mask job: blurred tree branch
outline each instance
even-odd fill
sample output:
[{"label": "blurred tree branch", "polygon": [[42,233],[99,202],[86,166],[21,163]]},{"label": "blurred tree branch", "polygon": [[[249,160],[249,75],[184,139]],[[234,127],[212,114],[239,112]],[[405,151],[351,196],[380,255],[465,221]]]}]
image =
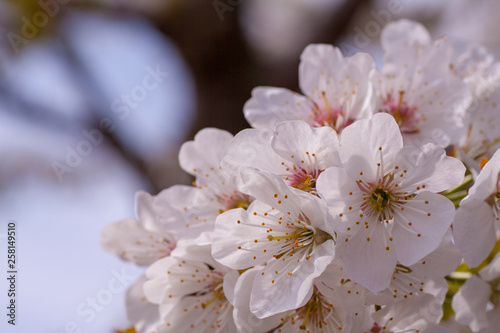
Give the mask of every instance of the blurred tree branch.
[{"label": "blurred tree branch", "polygon": [[[299,58],[289,63],[279,64],[271,68],[260,65],[252,57],[252,53],[245,41],[241,29],[238,12],[242,6],[233,7],[234,11],[226,11],[222,22],[218,16],[212,1],[202,0],[192,0],[183,2],[162,21],[157,22],[162,31],[176,42],[185,59],[190,66],[196,83],[198,116],[189,137],[193,137],[196,132],[205,127],[218,127],[235,133],[248,126],[242,114],[243,104],[249,99],[252,88],[261,85],[271,85],[297,90]],[[311,42],[318,43],[335,43],[343,34],[345,29],[360,5],[370,0],[346,0],[326,27],[320,31]]]}]

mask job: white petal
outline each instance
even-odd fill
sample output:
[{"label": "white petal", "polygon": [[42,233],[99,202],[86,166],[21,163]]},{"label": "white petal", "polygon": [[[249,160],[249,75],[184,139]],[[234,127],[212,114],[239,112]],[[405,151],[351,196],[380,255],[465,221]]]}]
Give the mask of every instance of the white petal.
[{"label": "white petal", "polygon": [[220,162],[227,152],[230,142],[233,137],[229,132],[213,128],[205,128],[197,133],[193,141],[185,142],[182,146],[179,153],[179,163],[183,170],[193,175],[206,174],[211,168],[218,169]]},{"label": "white petal", "polygon": [[347,228],[352,228],[351,221],[348,220],[344,210],[351,200],[355,203],[362,201],[362,195],[355,181],[351,179],[344,168],[331,167],[324,171],[319,177],[317,183],[317,190],[319,195],[326,202],[330,218],[326,226],[326,230],[331,234],[338,233],[345,233],[350,234],[354,232],[347,232]]},{"label": "white petal", "polygon": [[378,323],[386,323],[387,331],[392,332],[418,332],[427,327],[429,324],[438,322],[442,315],[441,303],[432,296],[428,294],[424,294],[422,295],[416,296],[403,301],[396,302],[375,313],[373,316],[374,320]]},{"label": "white petal", "polygon": [[340,140],[340,155],[345,171],[355,180],[361,179],[367,182],[373,182],[377,177],[377,164],[381,162],[383,169],[383,175],[392,170],[394,159],[398,151],[403,147],[402,138],[399,128],[393,117],[388,114],[383,113],[379,113],[374,115],[371,119],[362,119],[347,127],[342,133]]},{"label": "white petal", "polygon": [[427,45],[432,42],[430,35],[426,28],[422,24],[405,19],[401,19],[401,20],[390,22],[384,28],[381,34],[381,44],[385,51],[390,51],[404,47],[410,47],[418,44]]},{"label": "white petal", "polygon": [[495,256],[491,262],[485,267],[479,271],[479,274],[483,280],[490,282],[500,277],[500,252],[495,255]]},{"label": "white petal", "polygon": [[262,319],[257,318],[250,310],[250,300],[252,288],[251,287],[256,276],[261,273],[263,267],[257,267],[246,271],[241,275],[236,284],[235,289],[235,295],[233,315],[238,332],[243,333],[261,333],[268,332],[280,325],[284,316],[283,314],[279,314]]},{"label": "white petal", "polygon": [[[396,177],[400,182],[400,191],[406,190],[413,194],[420,189],[437,193],[460,185],[464,178],[465,171],[465,167],[461,161],[455,158],[447,156],[445,150],[439,146],[432,144],[427,144],[420,147],[405,147],[397,154],[396,163],[401,171],[402,178],[397,173]],[[408,171],[403,174],[403,170]]]},{"label": "white petal", "polygon": [[302,220],[307,219],[312,226],[323,228],[325,217],[323,212],[321,200],[317,197],[300,190],[289,187],[280,177],[272,174],[247,168],[243,168],[240,172],[242,180],[241,192],[246,193],[252,196],[256,199],[285,214],[297,219]]},{"label": "white petal", "polygon": [[[272,258],[273,253],[266,250],[269,246],[268,233],[265,231],[271,226],[263,227],[262,222],[268,220],[260,215],[250,215],[243,209],[234,209],[221,214],[216,221],[216,226],[212,238],[213,242],[212,249],[212,254],[215,259],[228,267],[235,269],[245,269],[252,266],[266,262]],[[252,211],[259,211],[260,214],[262,209],[268,209],[270,208],[255,201],[249,208]]]},{"label": "white petal", "polygon": [[213,231],[215,218],[219,213],[217,204],[210,201],[200,189],[190,186],[176,185],[162,191],[155,198],[154,203],[154,207],[159,226],[164,232],[167,231],[179,238],[195,238],[205,231]]},{"label": "white petal", "polygon": [[[333,124],[327,122],[329,126],[334,126],[339,132],[352,121],[370,116],[373,112],[373,89],[370,78],[375,69],[374,61],[371,55],[363,53],[358,53],[351,57],[344,58],[339,49],[329,45],[318,44],[307,46],[301,57],[301,62],[299,68],[299,82],[302,90],[315,104],[319,111],[340,111],[342,117],[334,117]],[[313,122],[322,126],[324,122],[321,117]]]},{"label": "white petal", "polygon": [[239,272],[235,270],[231,271],[230,271],[224,275],[223,284],[224,295],[228,301],[232,304],[234,304],[235,298],[235,287],[240,276]]},{"label": "white petal", "polygon": [[478,202],[471,208],[461,207],[457,210],[453,226],[453,233],[456,245],[460,250],[465,261],[469,267],[478,267],[489,254],[493,248],[496,241],[494,222],[496,223],[492,208],[484,202]]},{"label": "white petal", "polygon": [[273,130],[278,123],[289,120],[300,120],[309,121],[309,116],[313,107],[306,97],[283,88],[265,87],[258,87],[253,89],[251,98],[244,106],[244,112],[246,120],[255,128]]},{"label": "white petal", "polygon": [[133,262],[139,265],[149,265],[161,258],[168,256],[171,250],[175,247],[175,243],[173,239],[166,239],[158,233],[147,231],[142,224],[132,219],[125,220],[109,224],[102,229],[101,244],[105,250],[118,256],[127,261]]},{"label": "white petal", "polygon": [[427,280],[427,279],[440,278],[444,277],[456,269],[461,262],[462,258],[459,250],[454,245],[451,239],[451,229],[449,228],[442,240],[438,248],[410,267],[413,271],[415,275],[417,275],[421,278]]},{"label": "white petal", "polygon": [[304,122],[298,121],[290,121],[278,125],[275,130],[271,145],[276,153],[286,160],[291,160],[296,166],[303,167],[314,165],[317,170],[323,170],[331,166],[340,166],[340,160],[338,154],[339,144],[337,134],[332,128],[328,127],[313,128]]},{"label": "white petal", "polygon": [[333,259],[334,249],[334,244],[332,240],[328,240],[320,245],[317,245],[311,255],[310,259],[302,259],[299,264],[294,257],[289,257],[286,255],[281,258],[271,260],[264,269],[264,274],[257,275],[253,283],[250,305],[251,311],[259,318],[264,318],[282,312],[295,309],[306,304],[312,294],[313,288],[313,280],[322,273]]},{"label": "white petal", "polygon": [[[396,266],[396,256],[394,251],[394,247],[388,240],[389,237],[383,225],[376,225],[366,231],[359,231],[346,242],[343,240],[338,240],[337,250],[341,260],[341,263],[348,277],[353,281],[362,285],[374,293],[385,289],[389,286],[394,269]],[[389,250],[386,249],[389,245]]]},{"label": "white petal", "polygon": [[397,257],[399,262],[406,266],[412,265],[436,249],[439,245],[443,237],[449,228],[455,215],[455,208],[452,202],[445,197],[437,194],[425,191],[418,194],[412,199],[406,202],[402,207],[404,210],[396,209],[394,213],[395,217],[395,222],[392,234],[396,248]]},{"label": "white petal", "polygon": [[405,144],[410,144],[419,146],[427,142],[431,142],[445,147],[451,144],[457,144],[466,132],[467,118],[467,111],[472,101],[472,97],[470,91],[465,83],[460,79],[453,77],[439,77],[435,78],[427,77],[423,83],[415,83],[410,90],[417,93],[409,94],[407,101],[409,105],[417,108],[417,112],[424,116],[424,120],[419,126],[418,133],[405,136]]},{"label": "white petal", "polygon": [[306,95],[310,95],[317,87],[321,76],[332,74],[344,69],[346,67],[346,63],[340,49],[326,44],[311,44],[305,48],[301,56],[301,62],[299,68],[299,80],[301,89]]},{"label": "white petal", "polygon": [[158,305],[148,302],[143,291],[143,285],[147,279],[143,276],[132,285],[127,292],[126,297],[126,307],[128,319],[130,320],[137,332],[154,332],[156,328],[160,323],[160,315]]},{"label": "white petal", "polygon": [[490,285],[473,274],[464,284],[455,295],[452,301],[452,307],[455,312],[455,317],[457,322],[470,327],[473,331],[477,331],[483,328],[487,327],[486,314],[486,307],[491,294]]},{"label": "white petal", "polygon": [[162,317],[163,324],[158,329],[158,333],[181,332],[203,333],[210,332],[217,333],[236,332],[236,328],[232,316],[233,307],[226,299],[217,299],[204,309],[201,305],[210,302],[213,296],[212,292],[201,296],[188,296],[181,299],[166,313]]},{"label": "white petal", "polygon": [[[221,163],[224,170],[229,173],[237,173],[241,167],[250,167],[276,174],[281,174],[284,170],[281,164],[282,158],[271,148],[272,131],[267,130],[249,129],[245,129],[237,134],[234,138],[230,146],[228,153],[224,158]],[[231,177],[232,180],[238,181],[240,177]]]},{"label": "white petal", "polygon": [[475,181],[475,184],[469,189],[468,196],[462,200],[461,205],[465,207],[470,204],[469,201],[481,200],[485,200],[491,195],[497,192],[498,176],[500,172],[500,149],[495,152],[492,158],[488,161],[479,174]]}]

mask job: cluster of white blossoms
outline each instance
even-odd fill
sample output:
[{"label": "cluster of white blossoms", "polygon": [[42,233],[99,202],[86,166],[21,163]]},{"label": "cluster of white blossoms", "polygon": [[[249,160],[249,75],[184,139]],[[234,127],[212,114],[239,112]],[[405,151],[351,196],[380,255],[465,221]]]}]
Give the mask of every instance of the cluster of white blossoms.
[{"label": "cluster of white blossoms", "polygon": [[256,87],[243,111],[251,127],[234,136],[222,130],[206,128],[182,146],[179,158],[181,167],[196,178],[192,186],[175,185],[154,196],[141,191],[136,198],[137,220],[129,219],[112,224],[103,229],[102,242],[105,249],[139,265],[149,266],[145,275],[132,286],[127,295],[127,311],[137,333],[187,332],[238,332],[445,333],[454,331],[441,324],[451,318],[479,333],[497,332],[500,325],[500,252],[497,243],[500,219],[500,67],[482,46],[444,38],[433,41],[425,28],[418,23],[402,20],[388,24],[382,33],[383,67],[378,70],[370,54],[360,53],[347,57],[331,45],[309,45],[302,54],[299,72],[301,94],[280,88]]}]

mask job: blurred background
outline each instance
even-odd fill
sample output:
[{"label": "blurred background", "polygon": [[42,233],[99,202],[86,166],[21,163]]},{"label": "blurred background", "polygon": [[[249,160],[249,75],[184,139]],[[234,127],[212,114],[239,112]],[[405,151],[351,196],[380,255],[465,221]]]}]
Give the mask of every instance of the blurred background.
[{"label": "blurred background", "polygon": [[279,86],[298,91],[298,68],[300,52],[310,43],[330,43],[340,47],[345,54],[368,50],[381,65],[380,31],[387,22],[404,17],[420,21],[430,30],[434,38],[446,34],[483,44],[498,57],[500,50],[499,20],[500,1],[492,0],[236,0],[22,0],[16,1],[0,0],[0,268],[0,309],[7,305],[6,258],[6,235],[8,221],[17,221],[18,286],[16,327],[10,326],[1,311],[0,332],[40,332],[44,333],[111,332],[128,329],[124,299],[126,289],[145,269],[125,263],[102,250],[99,245],[100,231],[107,223],[134,216],[134,193],[141,189],[154,193],[172,185],[192,181],[178,166],[177,156],[180,145],[203,127],[218,127],[235,133],[247,126],[241,109],[255,86]]}]

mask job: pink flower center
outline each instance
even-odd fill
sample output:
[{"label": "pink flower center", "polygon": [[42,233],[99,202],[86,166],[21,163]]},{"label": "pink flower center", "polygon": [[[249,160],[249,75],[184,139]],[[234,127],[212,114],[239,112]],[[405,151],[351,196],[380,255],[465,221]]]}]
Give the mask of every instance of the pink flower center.
[{"label": "pink flower center", "polygon": [[346,112],[342,106],[336,107],[330,106],[326,97],[326,94],[323,90],[322,94],[324,103],[324,106],[320,106],[314,102],[314,107],[310,116],[311,120],[311,125],[316,127],[327,126],[331,127],[339,133],[346,127],[353,123],[354,119],[347,117]]},{"label": "pink flower center", "polygon": [[219,209],[219,213],[221,214],[226,211],[231,210],[229,209],[240,208],[247,209],[251,201],[249,196],[245,194],[235,191],[235,193],[231,195],[224,195],[223,197],[219,197],[218,200],[222,205],[223,207]]},{"label": "pink flower center", "polygon": [[324,170],[319,170],[315,169],[308,171],[304,168],[296,167],[293,171],[292,175],[287,177],[288,185],[301,190],[314,194],[316,193],[316,181],[320,174]]},{"label": "pink flower center", "polygon": [[418,133],[420,124],[425,121],[425,117],[418,112],[416,107],[409,106],[403,99],[404,91],[399,91],[399,99],[397,100],[389,93],[387,97],[383,104],[383,108],[378,111],[383,112],[391,114],[394,118],[399,126],[402,133],[406,133],[409,134],[414,133]]},{"label": "pink flower center", "polygon": [[382,328],[376,323],[374,323],[370,331],[370,332],[374,333],[378,333],[380,332]]}]

